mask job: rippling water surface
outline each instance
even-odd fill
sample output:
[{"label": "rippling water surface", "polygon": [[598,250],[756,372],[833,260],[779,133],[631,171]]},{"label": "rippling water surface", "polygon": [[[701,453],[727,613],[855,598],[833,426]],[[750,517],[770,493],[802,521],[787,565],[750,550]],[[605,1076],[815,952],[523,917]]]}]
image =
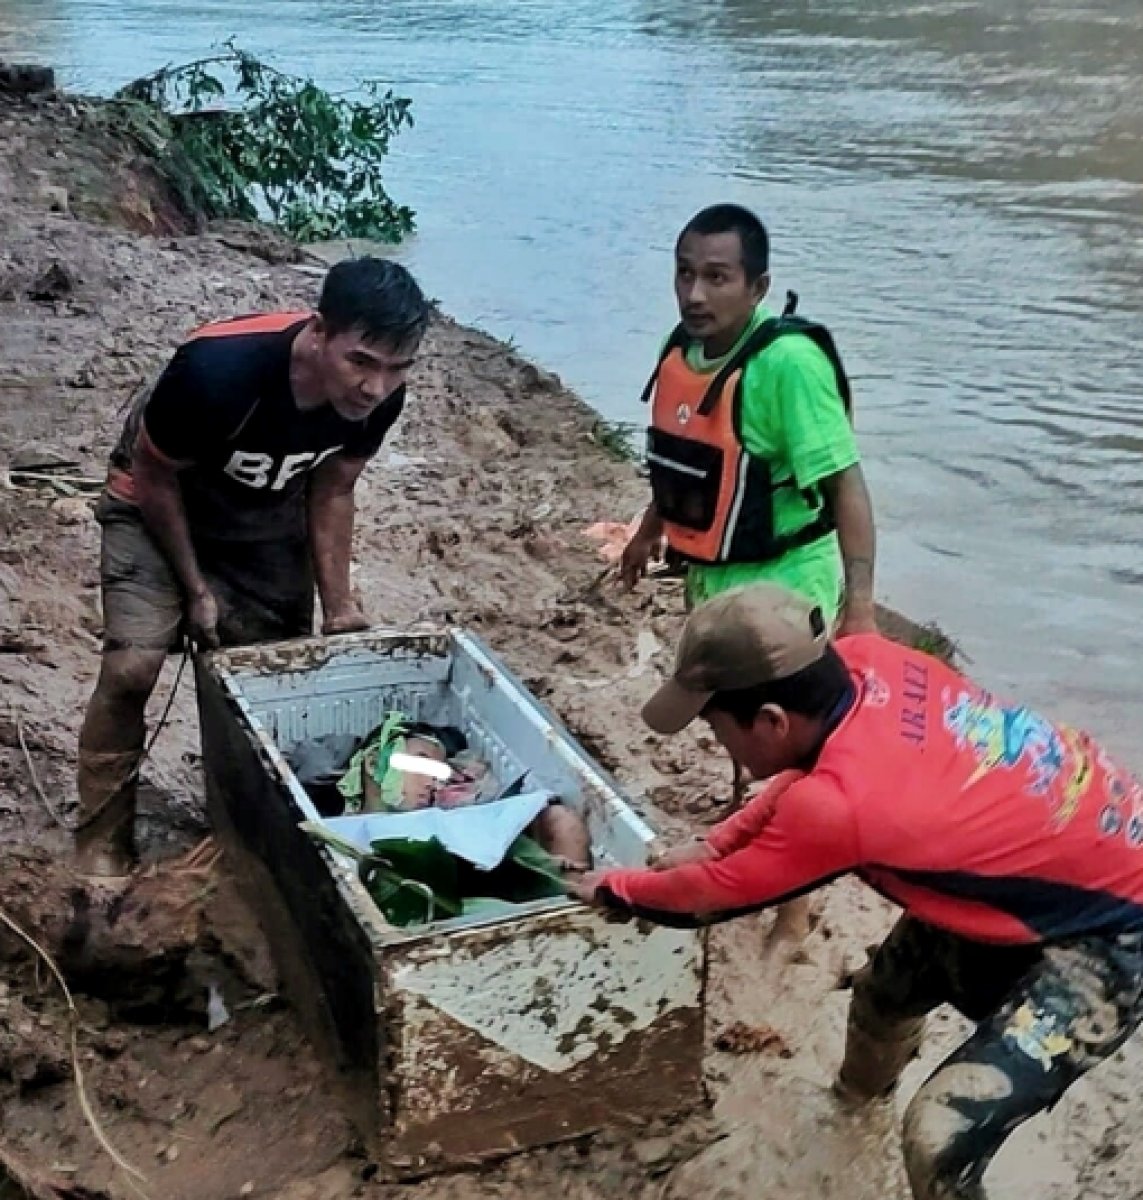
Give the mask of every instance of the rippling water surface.
[{"label": "rippling water surface", "polygon": [[671,322],[670,251],[675,231],[697,206],[727,197],[755,206],[772,225],[777,288],[800,291],[803,310],[832,324],[857,380],[859,422],[882,533],[881,591],[902,609],[941,621],[960,637],[979,675],[1102,732],[1141,766],[1143,414],[1143,8],[1137,0],[1067,3],[1062,0],[827,0],[322,0],[12,0],[0,6],[0,54],[20,52],[59,64],[67,84],[105,91],[166,61],[187,59],[225,36],[339,89],[364,76],[382,77],[413,99],[417,125],[393,150],[391,190],[417,210],[420,232],[402,253],[449,311],[517,341],[613,418],[639,419],[636,397],[661,334]]}]

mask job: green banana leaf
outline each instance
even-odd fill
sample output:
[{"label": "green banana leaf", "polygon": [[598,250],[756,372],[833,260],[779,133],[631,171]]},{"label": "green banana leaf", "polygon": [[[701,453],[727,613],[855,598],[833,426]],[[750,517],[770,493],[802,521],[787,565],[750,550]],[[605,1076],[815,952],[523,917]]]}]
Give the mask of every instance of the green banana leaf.
[{"label": "green banana leaf", "polygon": [[402,925],[427,922],[460,915],[462,908],[457,859],[435,837],[425,842],[405,838],[377,839],[371,843],[371,853],[360,867],[362,882],[391,924]]},{"label": "green banana leaf", "polygon": [[561,872],[553,857],[528,835],[522,833],[510,847],[503,863],[490,874],[499,876],[497,893],[507,893],[507,897],[518,903],[566,895],[566,890]]},{"label": "green banana leaf", "polygon": [[456,859],[435,839],[429,842],[415,842],[409,839],[386,839],[375,841],[367,853],[318,822],[302,822],[300,828],[307,834],[357,863],[360,880],[389,923],[398,926],[421,924],[460,915],[462,910],[456,879]]},{"label": "green banana leaf", "polygon": [[301,825],[306,832],[357,862],[360,879],[388,922],[397,926],[419,925],[463,915],[493,915],[509,913],[513,905],[566,895],[563,879],[555,860],[533,839],[522,834],[510,848],[503,862],[491,872],[483,872],[453,855],[435,838],[423,842],[405,838],[376,839],[366,853],[315,822]]}]

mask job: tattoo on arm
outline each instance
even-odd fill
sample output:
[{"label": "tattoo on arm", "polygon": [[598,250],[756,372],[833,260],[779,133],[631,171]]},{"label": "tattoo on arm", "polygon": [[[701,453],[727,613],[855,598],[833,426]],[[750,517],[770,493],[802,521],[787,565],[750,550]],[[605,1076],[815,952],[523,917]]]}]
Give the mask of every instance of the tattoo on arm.
[{"label": "tattoo on arm", "polygon": [[862,556],[856,556],[845,559],[844,564],[846,586],[849,593],[871,593],[873,584],[874,564],[873,559]]}]

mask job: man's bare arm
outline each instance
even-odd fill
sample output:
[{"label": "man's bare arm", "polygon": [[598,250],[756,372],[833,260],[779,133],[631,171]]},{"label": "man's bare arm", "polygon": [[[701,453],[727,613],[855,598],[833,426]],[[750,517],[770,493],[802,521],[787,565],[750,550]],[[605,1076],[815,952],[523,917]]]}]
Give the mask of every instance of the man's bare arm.
[{"label": "man's bare arm", "polygon": [[192,542],[178,479],[179,464],[169,459],[154,447],[144,427],[140,433],[133,450],[132,473],[136,502],[145,524],[168,560],[186,594],[187,618],[192,639],[203,649],[218,646],[217,626],[219,617],[217,603],[202,574]]},{"label": "man's bare arm", "polygon": [[876,624],[873,586],[876,548],[876,535],[871,501],[860,464],[856,464],[822,481],[822,486],[836,523],[845,577],[845,599],[837,630],[837,636],[876,631]]},{"label": "man's bare arm", "polygon": [[350,570],[355,509],[354,489],[367,460],[333,455],[316,469],[310,482],[308,501],[308,528],[317,584],[322,606],[324,633],[350,632],[367,628],[368,622],[352,595]]}]

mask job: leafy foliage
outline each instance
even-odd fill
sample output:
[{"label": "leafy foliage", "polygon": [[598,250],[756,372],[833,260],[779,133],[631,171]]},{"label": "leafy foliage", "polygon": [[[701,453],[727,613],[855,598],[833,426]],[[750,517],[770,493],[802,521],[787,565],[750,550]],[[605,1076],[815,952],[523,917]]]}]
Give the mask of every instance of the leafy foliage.
[{"label": "leafy foliage", "polygon": [[591,439],[611,458],[620,462],[638,462],[642,455],[638,445],[639,427],[630,422],[609,420],[604,418],[598,418],[593,424],[590,434]]},{"label": "leafy foliage", "polygon": [[567,894],[557,864],[536,841],[523,834],[515,840],[501,864],[489,872],[480,872],[451,853],[435,838],[423,842],[402,838],[379,839],[371,842],[371,853],[361,859],[360,872],[363,883],[389,922],[400,926],[425,923],[458,915],[501,913],[503,904],[518,904]]},{"label": "leafy foliage", "polygon": [[373,82],[363,84],[364,99],[333,95],[310,80],[283,73],[227,41],[217,55],[179,66],[169,66],[133,82],[116,94],[131,130],[160,152],[169,174],[179,181],[186,199],[207,216],[255,219],[267,213],[272,221],[301,242],[348,236],[395,243],[413,228],[413,211],[393,201],[383,186],[382,166],[393,137],[412,122],[409,101]]},{"label": "leafy foliage", "polygon": [[429,923],[438,918],[454,917],[462,912],[462,902],[457,859],[435,838],[422,842],[404,838],[377,839],[371,843],[372,853],[360,864],[361,879],[378,907],[390,923],[399,926]]},{"label": "leafy foliage", "polygon": [[957,667],[959,662],[965,657],[958,643],[952,638],[933,621],[919,626],[912,642],[913,648],[938,659],[950,666]]},{"label": "leafy foliage", "polygon": [[514,904],[567,895],[558,862],[532,838],[521,834],[513,843],[501,864],[489,872],[481,871],[450,853],[436,837],[423,842],[405,838],[374,839],[366,853],[319,822],[302,822],[300,828],[316,840],[357,863],[361,881],[388,922],[398,926],[419,925],[463,915],[495,916],[509,913]]}]

